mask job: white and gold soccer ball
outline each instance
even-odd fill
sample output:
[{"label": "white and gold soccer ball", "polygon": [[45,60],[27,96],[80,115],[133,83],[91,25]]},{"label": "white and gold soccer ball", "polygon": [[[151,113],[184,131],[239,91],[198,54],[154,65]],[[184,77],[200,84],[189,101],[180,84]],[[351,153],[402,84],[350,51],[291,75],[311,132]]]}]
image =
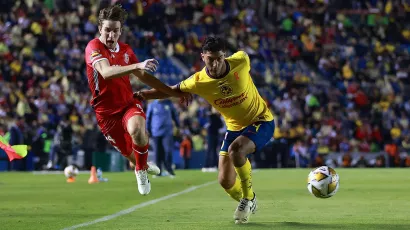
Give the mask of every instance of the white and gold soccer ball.
[{"label": "white and gold soccer ball", "polygon": [[78,175],[79,171],[77,167],[73,165],[71,165],[67,166],[64,170],[64,173],[67,178],[74,178]]},{"label": "white and gold soccer ball", "polygon": [[333,168],[326,166],[322,166],[317,168],[316,168],[309,173],[308,178],[308,183],[307,187],[310,193],[319,198],[329,198],[335,195],[339,188],[339,177],[335,170]]}]

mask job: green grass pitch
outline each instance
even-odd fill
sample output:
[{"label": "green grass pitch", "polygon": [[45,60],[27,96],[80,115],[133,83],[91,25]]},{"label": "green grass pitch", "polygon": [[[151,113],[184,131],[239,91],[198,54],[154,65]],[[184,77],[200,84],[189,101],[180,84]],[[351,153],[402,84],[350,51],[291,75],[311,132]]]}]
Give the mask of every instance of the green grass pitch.
[{"label": "green grass pitch", "polygon": [[217,173],[203,173],[199,171],[177,171],[177,178],[151,178],[152,190],[148,196],[139,195],[133,172],[115,173],[105,173],[104,176],[110,180],[106,183],[88,185],[88,174],[80,174],[75,183],[67,184],[63,175],[35,175],[31,173],[0,173],[0,229],[61,229],[88,222],[122,211],[133,206],[185,190],[193,186],[200,185],[211,181],[215,182],[184,194],[160,201],[138,209],[133,212],[105,221],[89,225],[78,229],[139,229],[143,230],[224,229],[365,229],[410,229],[410,175],[408,169],[337,169],[340,179],[340,189],[334,197],[327,199],[318,199],[309,194],[306,187],[306,180],[310,169],[290,169],[286,170],[260,170],[253,175],[253,184],[258,200],[259,208],[257,213],[251,216],[250,224],[238,226],[233,223],[233,213],[237,204],[226,195],[216,182]]}]

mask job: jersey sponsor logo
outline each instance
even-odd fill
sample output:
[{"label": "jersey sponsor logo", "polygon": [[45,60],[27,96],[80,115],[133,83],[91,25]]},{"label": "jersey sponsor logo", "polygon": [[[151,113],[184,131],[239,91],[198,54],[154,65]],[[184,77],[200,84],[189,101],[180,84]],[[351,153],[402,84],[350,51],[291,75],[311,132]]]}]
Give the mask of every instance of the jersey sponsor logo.
[{"label": "jersey sponsor logo", "polygon": [[231,86],[227,85],[221,85],[220,87],[220,91],[223,96],[228,96],[232,94],[233,90]]},{"label": "jersey sponsor logo", "polygon": [[124,61],[127,65],[129,62],[129,55],[126,53],[125,53],[124,57]]},{"label": "jersey sponsor logo", "polygon": [[248,96],[246,93],[243,93],[239,95],[234,97],[228,98],[221,98],[214,100],[214,104],[219,107],[222,108],[229,108],[238,105],[242,103],[246,100]]}]

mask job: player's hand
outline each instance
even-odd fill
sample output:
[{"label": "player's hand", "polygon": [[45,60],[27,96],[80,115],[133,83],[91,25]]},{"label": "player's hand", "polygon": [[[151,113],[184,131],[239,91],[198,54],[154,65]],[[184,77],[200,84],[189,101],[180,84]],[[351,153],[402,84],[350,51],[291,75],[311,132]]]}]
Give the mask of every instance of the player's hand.
[{"label": "player's hand", "polygon": [[192,102],[193,98],[192,94],[188,93],[181,93],[180,99],[180,103],[183,104],[185,104],[187,106]]},{"label": "player's hand", "polygon": [[135,98],[139,100],[140,101],[144,101],[145,99],[145,98],[142,91],[138,91],[134,93],[133,96]]},{"label": "player's hand", "polygon": [[157,70],[159,63],[156,59],[148,59],[140,63],[138,63],[138,68],[143,70],[146,71],[155,72]]}]

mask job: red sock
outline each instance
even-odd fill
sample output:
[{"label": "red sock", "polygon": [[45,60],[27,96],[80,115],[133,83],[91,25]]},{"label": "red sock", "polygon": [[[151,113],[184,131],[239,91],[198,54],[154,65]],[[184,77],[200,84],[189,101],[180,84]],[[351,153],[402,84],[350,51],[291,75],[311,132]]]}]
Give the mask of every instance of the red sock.
[{"label": "red sock", "polygon": [[138,170],[142,170],[147,168],[149,166],[147,165],[148,151],[149,143],[142,147],[138,146],[137,145],[133,143],[133,148],[136,160],[136,164],[135,169]]}]

